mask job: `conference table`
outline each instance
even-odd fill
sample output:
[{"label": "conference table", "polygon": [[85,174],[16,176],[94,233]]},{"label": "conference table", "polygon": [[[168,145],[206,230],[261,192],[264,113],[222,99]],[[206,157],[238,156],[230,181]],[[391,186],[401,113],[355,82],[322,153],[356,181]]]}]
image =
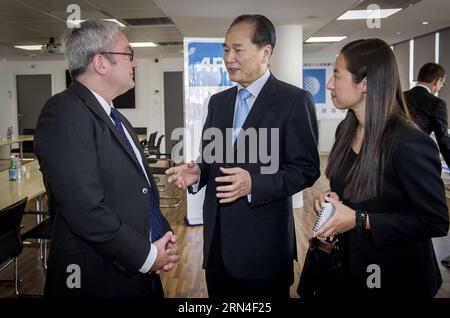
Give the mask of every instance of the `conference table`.
[{"label": "conference table", "polygon": [[20,154],[21,161],[23,158],[23,142],[26,141],[32,141],[34,140],[34,136],[32,135],[20,135],[16,138],[8,139],[4,139],[0,140],[0,147],[9,145],[10,147],[10,153],[12,149],[12,145],[17,143],[19,144]]},{"label": "conference table", "polygon": [[26,197],[30,200],[36,200],[36,210],[40,210],[42,207],[41,200],[42,196],[46,191],[42,178],[42,174],[39,170],[39,165],[37,159],[22,165],[22,177],[16,181],[9,181],[8,170],[0,172],[0,210],[13,204]]}]

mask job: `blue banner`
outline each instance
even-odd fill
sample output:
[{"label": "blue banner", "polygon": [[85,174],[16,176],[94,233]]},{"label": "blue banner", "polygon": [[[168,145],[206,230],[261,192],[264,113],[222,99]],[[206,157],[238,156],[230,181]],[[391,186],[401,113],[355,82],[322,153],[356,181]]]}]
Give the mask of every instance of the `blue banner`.
[{"label": "blue banner", "polygon": [[188,44],[188,55],[189,83],[190,87],[219,87],[223,86],[228,87],[235,85],[229,79],[223,60],[223,47],[222,43],[192,42]]},{"label": "blue banner", "polygon": [[319,69],[303,69],[303,88],[311,93],[314,98],[316,104],[317,103],[322,104],[326,103],[326,69],[323,68]]}]

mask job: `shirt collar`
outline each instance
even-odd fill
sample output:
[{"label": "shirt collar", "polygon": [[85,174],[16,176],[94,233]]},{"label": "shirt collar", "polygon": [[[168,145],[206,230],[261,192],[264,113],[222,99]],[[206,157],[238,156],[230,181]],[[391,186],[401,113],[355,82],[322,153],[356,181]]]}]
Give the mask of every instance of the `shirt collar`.
[{"label": "shirt collar", "polygon": [[430,88],[425,85],[421,84],[418,84],[416,85],[424,88],[430,93],[431,93],[431,90],[429,89]]},{"label": "shirt collar", "polygon": [[[252,95],[252,96],[256,98],[259,94],[265,84],[270,76],[270,72],[268,68],[265,73],[247,87],[246,88]],[[238,93],[242,88],[245,88],[240,84],[237,85],[238,89]]]},{"label": "shirt collar", "polygon": [[107,101],[101,96],[95,92],[93,90],[89,89],[91,91],[98,101],[107,114],[109,117],[110,115],[112,106],[113,107],[114,107],[113,104],[109,105]]}]

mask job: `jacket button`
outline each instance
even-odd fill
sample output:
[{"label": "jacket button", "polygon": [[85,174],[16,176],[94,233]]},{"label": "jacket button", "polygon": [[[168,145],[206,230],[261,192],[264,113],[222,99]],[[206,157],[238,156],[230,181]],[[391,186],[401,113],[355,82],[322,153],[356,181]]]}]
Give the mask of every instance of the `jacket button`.
[{"label": "jacket button", "polygon": [[142,194],[147,194],[148,193],[148,189],[146,188],[142,188]]}]

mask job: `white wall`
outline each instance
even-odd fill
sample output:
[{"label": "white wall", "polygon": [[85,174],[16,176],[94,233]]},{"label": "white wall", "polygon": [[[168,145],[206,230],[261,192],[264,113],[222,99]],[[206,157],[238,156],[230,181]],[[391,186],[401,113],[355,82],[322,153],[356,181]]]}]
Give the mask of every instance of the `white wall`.
[{"label": "white wall", "polygon": [[[338,125],[340,121],[344,118],[346,113],[342,113],[340,110],[336,110],[333,105],[331,98],[330,92],[326,89],[326,103],[324,104],[316,105],[319,133],[318,149],[321,154],[326,154],[330,152],[334,142],[335,132]],[[312,64],[313,66],[319,64],[334,63],[334,61],[328,60],[322,60],[309,58],[304,60],[304,65]],[[333,67],[327,67],[326,76],[326,83],[333,74]],[[322,110],[326,110],[326,112],[322,112]]]},{"label": "white wall", "polygon": [[[164,105],[163,74],[164,71],[183,71],[183,58],[168,58],[166,59],[159,59],[159,63],[155,63],[154,59],[138,59],[138,67],[136,71],[136,109],[122,109],[121,112],[129,119],[133,126],[142,127],[148,127],[148,132],[157,131],[164,135],[164,110],[162,105]],[[65,79],[65,73],[66,65],[65,61],[11,62],[0,62],[0,137],[6,137],[7,126],[13,126],[16,136],[18,132],[17,111],[16,75],[47,74],[52,74],[52,94],[58,93],[65,89],[66,84]],[[8,154],[9,150],[6,146],[0,148],[0,157],[5,158]],[[165,152],[164,143],[162,143],[162,151]]]}]

